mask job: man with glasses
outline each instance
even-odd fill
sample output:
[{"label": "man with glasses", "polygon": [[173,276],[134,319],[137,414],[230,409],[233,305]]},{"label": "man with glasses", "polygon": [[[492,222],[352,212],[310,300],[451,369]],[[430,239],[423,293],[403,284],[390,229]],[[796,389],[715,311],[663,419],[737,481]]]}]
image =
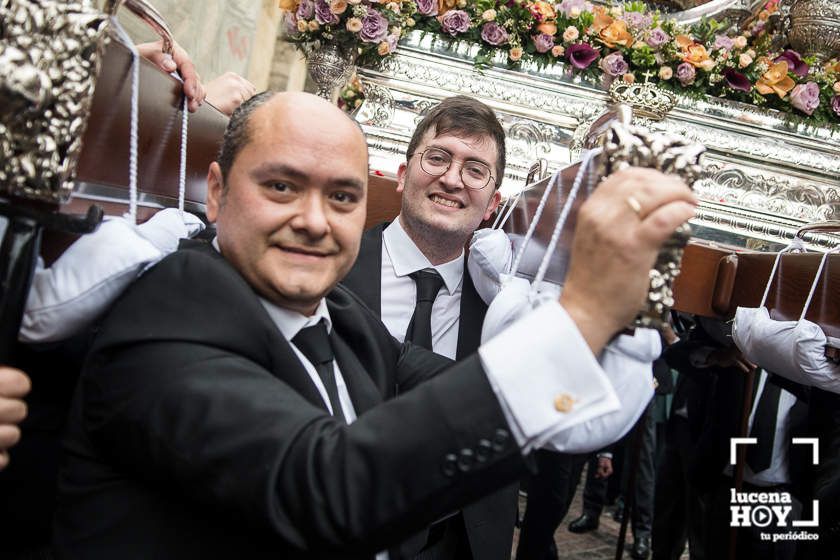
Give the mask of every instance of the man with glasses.
[{"label": "man with glasses", "polygon": [[[491,108],[476,100],[463,95],[443,100],[420,122],[408,146],[406,162],[399,166],[397,191],[402,193],[401,213],[393,223],[375,226],[364,234],[358,259],[343,284],[355,292],[372,309],[377,312],[392,335],[401,341],[410,341],[453,359],[462,359],[478,349],[486,306],[476,291],[465,266],[464,248],[479,224],[490,217],[500,202],[499,188],[505,168],[505,134]],[[405,558],[509,559],[516,513],[516,487],[512,486],[492,494],[437,523],[400,546],[400,553]]]}]

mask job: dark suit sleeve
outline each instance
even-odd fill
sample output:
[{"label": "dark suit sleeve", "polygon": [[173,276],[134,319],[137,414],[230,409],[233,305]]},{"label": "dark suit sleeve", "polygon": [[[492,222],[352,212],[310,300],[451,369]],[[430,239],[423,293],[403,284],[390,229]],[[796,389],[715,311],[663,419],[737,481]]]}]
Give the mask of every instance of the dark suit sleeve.
[{"label": "dark suit sleeve", "polygon": [[[131,317],[132,328],[143,334],[161,323],[161,315],[192,318],[182,331],[168,327],[152,335],[123,340],[100,343],[89,360],[81,385],[84,429],[97,448],[134,477],[151,485],[164,484],[176,488],[186,499],[235,522],[265,528],[300,550],[325,551],[336,549],[370,552],[381,550],[442,515],[516,479],[525,467],[519,450],[508,434],[504,416],[476,356],[454,365],[442,374],[405,394],[366,411],[352,426],[344,425],[306,400],[266,366],[233,349],[235,341],[210,344],[187,340],[191,327],[212,322],[212,309],[188,314],[170,288],[169,300],[175,311],[158,312],[148,299],[158,297],[141,285],[131,291],[115,309]],[[245,341],[266,337],[231,311],[224,330]],[[145,277],[140,284],[158,285]],[[406,369],[408,379],[418,375]]]}]

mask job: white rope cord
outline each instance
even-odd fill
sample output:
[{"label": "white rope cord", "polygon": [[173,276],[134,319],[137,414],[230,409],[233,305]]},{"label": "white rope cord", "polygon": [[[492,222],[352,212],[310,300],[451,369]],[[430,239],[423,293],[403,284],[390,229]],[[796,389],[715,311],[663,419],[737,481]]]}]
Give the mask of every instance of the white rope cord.
[{"label": "white rope cord", "polygon": [[138,190],[137,185],[138,163],[138,134],[139,79],[139,54],[133,42],[115,16],[111,16],[111,23],[120,39],[132,54],[130,122],[129,169],[129,209],[127,217],[133,225],[137,223],[137,208]]},{"label": "white rope cord", "polygon": [[188,122],[188,98],[184,94],[182,109],[182,120],[181,135],[180,156],[179,179],[178,204],[178,209],[183,220],[185,196],[186,170],[187,156]]},{"label": "white rope cord", "polygon": [[511,198],[506,198],[501,205],[497,208],[497,215],[492,224],[490,229],[496,229],[501,219],[505,209],[507,208],[511,201]]},{"label": "white rope cord", "polygon": [[581,163],[572,186],[560,215],[556,223],[549,242],[531,287],[531,293],[532,297],[536,295],[539,285],[543,280],[556,247],[566,222],[578,193],[583,182],[583,179],[594,157],[599,151],[594,150],[587,153],[584,159]]},{"label": "white rope cord", "polygon": [[553,189],[560,175],[559,169],[552,177],[543,194],[522,243],[518,251],[510,273],[510,277],[514,277],[517,273],[526,249],[533,235],[541,216],[549,196]]},{"label": "white rope cord", "polygon": [[519,191],[516,194],[510,202],[506,209],[507,210],[503,218],[499,222],[499,217],[501,217],[501,211],[499,216],[497,216],[497,223],[493,223],[492,229],[499,229],[503,228],[516,208],[524,190],[524,188]]},{"label": "white rope cord", "polygon": [[786,247],[779,252],[774,262],[774,266],[771,270],[765,290],[761,301],[759,307],[764,307],[770,290],[782,255],[795,250],[797,251],[801,251],[805,248],[802,239],[797,237]]},{"label": "white rope cord", "polygon": [[816,274],[802,312],[799,319],[800,321],[804,319],[809,308],[817,286],[821,277],[822,272],[827,259],[830,254],[840,252],[840,247],[835,247],[824,254],[822,258]]}]

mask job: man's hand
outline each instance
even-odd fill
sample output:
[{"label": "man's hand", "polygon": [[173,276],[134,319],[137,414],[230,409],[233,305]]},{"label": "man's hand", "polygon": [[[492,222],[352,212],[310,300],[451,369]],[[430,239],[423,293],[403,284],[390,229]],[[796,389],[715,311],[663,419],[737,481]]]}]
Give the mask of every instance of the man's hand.
[{"label": "man's hand", "polygon": [[604,456],[599,456],[598,459],[598,463],[595,475],[596,478],[607,478],[613,474],[613,468],[611,458]]},{"label": "man's hand", "polygon": [[706,361],[709,366],[715,366],[723,368],[737,368],[746,374],[757,367],[745,358],[737,347],[733,345],[729,347],[716,349],[710,352]]},{"label": "man's hand", "polygon": [[190,112],[195,112],[203,102],[205,97],[205,92],[195,67],[185,50],[176,43],[173,46],[173,52],[171,56],[163,52],[163,39],[154,42],[135,45],[140,55],[154,63],[165,72],[170,73],[177,70],[184,82],[183,90],[188,99],[188,108]]},{"label": "man's hand", "polygon": [[226,73],[207,83],[206,86],[206,100],[218,110],[230,117],[237,107],[256,94],[256,87],[246,79],[233,72],[226,72]]},{"label": "man's hand", "polygon": [[696,200],[688,187],[679,178],[649,169],[631,168],[613,174],[602,183],[582,206],[578,216],[569,269],[560,302],[575,322],[593,352],[598,354],[613,335],[628,324],[643,306],[649,283],[649,274],[661,246],[677,227],[693,216]]},{"label": "man's hand", "polygon": [[8,449],[17,443],[20,438],[20,430],[17,425],[26,417],[27,411],[26,405],[22,399],[30,391],[30,382],[27,376],[17,369],[5,367],[0,367],[0,471],[9,464]]}]

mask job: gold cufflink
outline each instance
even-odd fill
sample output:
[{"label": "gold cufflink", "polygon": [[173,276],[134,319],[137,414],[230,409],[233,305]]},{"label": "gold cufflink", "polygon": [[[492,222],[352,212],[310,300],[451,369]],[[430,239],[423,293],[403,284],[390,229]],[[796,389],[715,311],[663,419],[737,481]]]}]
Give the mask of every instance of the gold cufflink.
[{"label": "gold cufflink", "polygon": [[575,400],[572,396],[566,393],[564,393],[555,397],[554,402],[554,406],[557,411],[562,413],[566,413],[570,411],[573,407]]}]

